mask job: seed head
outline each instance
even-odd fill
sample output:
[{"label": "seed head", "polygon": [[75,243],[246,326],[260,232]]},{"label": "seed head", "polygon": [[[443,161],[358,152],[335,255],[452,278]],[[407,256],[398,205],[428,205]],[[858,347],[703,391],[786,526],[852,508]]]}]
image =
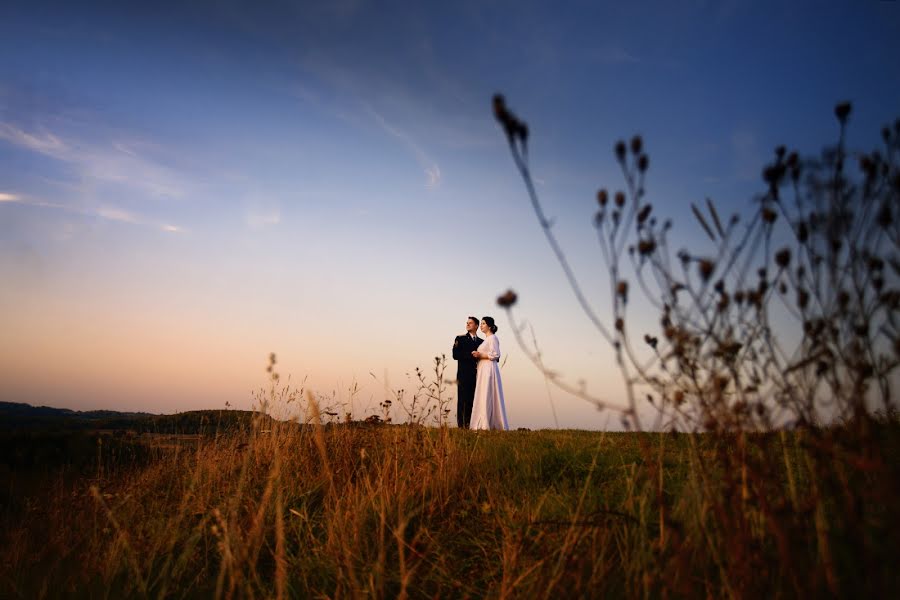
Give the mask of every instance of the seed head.
[{"label": "seed head", "polygon": [[597,191],[597,198],[598,204],[602,207],[606,206],[608,199],[608,191],[604,188]]},{"label": "seed head", "polygon": [[775,261],[778,266],[782,268],[786,268],[789,265],[791,256],[790,249],[785,247],[776,253],[775,257]]},{"label": "seed head", "polygon": [[497,298],[497,304],[504,308],[510,308],[516,303],[517,299],[517,294],[513,290],[509,289],[503,294]]},{"label": "seed head", "polygon": [[637,165],[639,170],[644,173],[648,168],[649,164],[649,157],[645,154],[641,154],[638,159]]},{"label": "seed head", "polygon": [[624,206],[626,199],[624,192],[620,191],[617,191],[614,197],[614,201],[616,206],[620,207]]},{"label": "seed head", "polygon": [[799,158],[797,152],[791,152],[787,158],[787,165],[790,167],[797,167]]},{"label": "seed head", "polygon": [[846,123],[848,117],[851,111],[852,107],[851,103],[849,101],[845,101],[840,103],[836,105],[834,111],[837,118],[842,125]]},{"label": "seed head", "polygon": [[656,242],[652,239],[647,240],[643,240],[639,241],[638,246],[638,251],[641,255],[645,256],[653,252],[656,247]]},{"label": "seed head", "polygon": [[650,214],[652,210],[652,205],[646,204],[640,211],[637,216],[637,222],[642,225],[646,220]]},{"label": "seed head", "polygon": [[641,154],[642,146],[642,139],[640,135],[636,135],[632,137],[630,145],[631,152],[635,155]]},{"label": "seed head", "polygon": [[699,262],[698,269],[701,277],[704,281],[708,281],[712,274],[714,270],[715,265],[711,260],[705,259],[701,259]]},{"label": "seed head", "polygon": [[615,144],[614,150],[616,156],[619,161],[624,161],[626,154],[626,145],[624,141],[620,140]]}]

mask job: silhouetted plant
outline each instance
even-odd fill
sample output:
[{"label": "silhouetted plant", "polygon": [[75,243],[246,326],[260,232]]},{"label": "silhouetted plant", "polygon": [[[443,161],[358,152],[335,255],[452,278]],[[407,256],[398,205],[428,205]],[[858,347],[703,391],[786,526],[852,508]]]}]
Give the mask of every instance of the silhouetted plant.
[{"label": "silhouetted plant", "polygon": [[[896,578],[882,571],[875,577],[871,567],[889,561],[897,544],[873,545],[872,536],[897,537],[897,517],[885,517],[880,505],[896,503],[897,483],[879,435],[885,426],[896,430],[896,412],[890,383],[900,363],[900,328],[898,324],[900,251],[900,120],[882,130],[883,148],[866,153],[849,153],[844,143],[851,104],[843,103],[834,108],[840,129],[837,143],[812,159],[780,146],[762,172],[765,190],[754,198],[749,214],[722,219],[712,200],[689,208],[713,246],[706,249],[670,249],[671,221],[658,222],[646,197],[645,180],[650,162],[641,136],[615,143],[613,151],[624,178],[623,190],[599,189],[594,224],[607,273],[612,310],[605,320],[596,314],[559,244],[533,185],[528,157],[529,129],[497,95],[493,101],[494,114],[503,129],[536,217],[584,313],[612,349],[624,382],[625,403],[611,403],[561,379],[524,340],[513,310],[519,296],[510,289],[496,300],[508,313],[518,344],[551,383],[600,407],[620,410],[624,426],[642,428],[642,399],[655,409],[654,429],[712,432],[716,451],[701,453],[691,437],[691,484],[685,494],[688,511],[677,514],[664,486],[663,436],[658,452],[644,443],[644,485],[656,492],[661,568],[654,571],[656,589],[670,589],[685,563],[704,555],[713,569],[706,587],[730,596],[766,595],[789,588],[798,597],[826,590],[832,594],[869,593],[877,596],[896,585]],[[628,318],[636,289],[659,313],[659,331],[648,331]],[[797,434],[779,436],[783,459],[769,449],[771,437],[753,437],[747,432],[798,425]],[[760,568],[776,573],[776,583],[758,578]]]},{"label": "silhouetted plant", "polygon": [[[900,268],[900,172],[895,161],[900,147],[900,121],[883,129],[884,150],[855,154],[862,180],[852,179],[844,139],[850,104],[842,103],[835,110],[841,128],[837,145],[825,149],[819,158],[804,159],[780,145],[762,173],[767,190],[756,197],[746,225],[737,213],[724,221],[709,198],[704,209],[691,204],[691,211],[714,246],[707,250],[681,249],[673,254],[668,243],[671,221],[657,222],[643,185],[650,164],[641,136],[615,143],[614,154],[624,176],[625,190],[599,189],[594,224],[609,278],[612,312],[606,320],[598,316],[585,296],[553,232],[532,183],[527,151],[528,129],[496,95],[493,110],[504,131],[540,225],[588,319],[613,348],[624,379],[627,403],[621,406],[590,395],[544,368],[545,374],[559,386],[604,408],[619,408],[632,424],[641,427],[638,410],[639,388],[650,388],[645,398],[657,408],[661,426],[713,430],[767,429],[774,424],[815,424],[860,416],[891,407],[890,375],[900,363],[900,292],[895,285]],[[634,331],[628,320],[629,295],[634,293],[634,282],[660,314],[660,331]],[[512,310],[518,296],[511,290],[498,297],[498,304],[507,310],[521,346],[536,364],[541,358],[524,341]],[[634,347],[639,335],[647,351]]]}]

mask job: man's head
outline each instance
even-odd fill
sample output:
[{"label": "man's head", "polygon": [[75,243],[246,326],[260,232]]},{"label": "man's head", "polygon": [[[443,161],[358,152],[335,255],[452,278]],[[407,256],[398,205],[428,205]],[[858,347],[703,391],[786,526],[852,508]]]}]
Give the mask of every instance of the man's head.
[{"label": "man's head", "polygon": [[479,325],[479,319],[472,316],[468,316],[466,324],[466,330],[470,335],[475,335]]}]

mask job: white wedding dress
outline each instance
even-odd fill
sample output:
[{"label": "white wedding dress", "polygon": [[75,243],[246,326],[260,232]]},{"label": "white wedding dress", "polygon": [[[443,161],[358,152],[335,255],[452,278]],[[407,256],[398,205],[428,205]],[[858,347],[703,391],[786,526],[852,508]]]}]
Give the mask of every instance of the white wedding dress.
[{"label": "white wedding dress", "polygon": [[470,428],[474,430],[482,429],[509,430],[505,409],[505,404],[499,365],[500,352],[499,341],[496,335],[488,335],[478,348],[479,352],[487,355],[490,359],[480,359],[477,366],[476,385],[470,424]]}]

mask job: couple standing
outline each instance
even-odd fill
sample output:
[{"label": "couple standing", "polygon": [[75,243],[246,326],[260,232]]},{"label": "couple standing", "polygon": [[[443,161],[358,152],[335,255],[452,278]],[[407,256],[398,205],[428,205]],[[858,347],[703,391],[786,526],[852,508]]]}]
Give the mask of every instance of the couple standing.
[{"label": "couple standing", "polygon": [[466,323],[466,334],[455,337],[452,353],[454,359],[458,361],[458,391],[457,424],[461,428],[508,430],[503,391],[499,365],[500,352],[499,341],[496,335],[497,328],[492,317],[484,317],[480,323],[480,330],[485,336],[484,340],[476,334],[480,322],[474,317],[469,316]]}]

